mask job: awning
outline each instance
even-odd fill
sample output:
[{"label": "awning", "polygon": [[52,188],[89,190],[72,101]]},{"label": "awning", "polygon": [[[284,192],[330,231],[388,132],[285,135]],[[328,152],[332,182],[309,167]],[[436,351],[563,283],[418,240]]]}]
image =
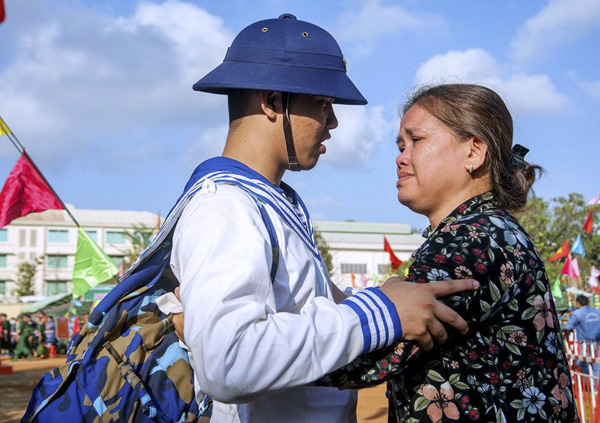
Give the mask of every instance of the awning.
[{"label": "awning", "polygon": [[21,311],[23,313],[35,313],[39,311],[45,311],[45,309],[62,304],[69,303],[72,298],[72,293],[62,293],[47,297],[40,301],[24,306]]}]

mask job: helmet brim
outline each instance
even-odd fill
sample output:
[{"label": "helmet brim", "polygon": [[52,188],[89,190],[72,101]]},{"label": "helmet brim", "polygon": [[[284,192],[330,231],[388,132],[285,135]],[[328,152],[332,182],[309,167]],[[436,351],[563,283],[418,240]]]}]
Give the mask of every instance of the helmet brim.
[{"label": "helmet brim", "polygon": [[282,73],[282,66],[260,63],[225,61],[212,71],[192,86],[194,90],[208,93],[225,94],[232,90],[241,89],[279,91],[300,94],[334,97],[336,104],[359,105],[364,105],[368,102],[352,82],[345,72],[331,69],[323,69],[300,67],[286,67]]}]

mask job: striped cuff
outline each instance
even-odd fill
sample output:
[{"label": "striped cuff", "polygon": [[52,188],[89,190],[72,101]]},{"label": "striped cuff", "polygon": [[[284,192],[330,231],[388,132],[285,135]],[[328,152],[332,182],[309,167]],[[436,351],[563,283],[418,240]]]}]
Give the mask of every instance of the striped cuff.
[{"label": "striped cuff", "polygon": [[402,336],[402,332],[401,323],[394,304],[386,295],[381,292],[380,288],[367,288],[344,300],[341,304],[350,307],[358,316],[360,320],[364,341],[363,354],[391,345],[401,340]]}]

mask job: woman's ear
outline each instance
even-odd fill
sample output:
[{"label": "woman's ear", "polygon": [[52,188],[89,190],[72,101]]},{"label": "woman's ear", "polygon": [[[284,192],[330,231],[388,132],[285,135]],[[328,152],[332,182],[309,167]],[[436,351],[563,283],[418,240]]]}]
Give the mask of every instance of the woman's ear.
[{"label": "woman's ear", "polygon": [[271,120],[275,120],[278,114],[282,114],[283,110],[282,97],[282,93],[277,91],[260,91],[261,101],[261,107],[264,114]]},{"label": "woman's ear", "polygon": [[471,173],[481,168],[484,164],[486,159],[488,146],[484,141],[477,137],[473,136],[467,141],[469,149],[466,162],[466,166],[467,170]]}]

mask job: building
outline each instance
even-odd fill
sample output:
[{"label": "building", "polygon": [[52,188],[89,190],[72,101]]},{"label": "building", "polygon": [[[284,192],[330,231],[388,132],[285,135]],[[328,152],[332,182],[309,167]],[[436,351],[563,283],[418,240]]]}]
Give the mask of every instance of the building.
[{"label": "building", "polygon": [[420,233],[414,233],[410,225],[391,223],[373,223],[349,221],[340,222],[322,221],[316,221],[313,226],[322,236],[329,246],[333,263],[332,280],[339,288],[371,286],[382,281],[384,276],[389,272],[390,263],[389,254],[383,251],[384,235],[399,259],[405,261],[409,259],[412,252],[422,244],[424,240]]},{"label": "building", "polygon": [[[33,286],[36,295],[44,296],[72,291],[72,272],[78,237],[77,228],[66,212],[62,210],[49,210],[41,213],[33,213],[15,220],[5,228],[0,229],[0,303],[16,302],[15,292],[19,264],[23,262],[35,263],[36,269]],[[421,235],[413,232],[410,226],[405,224],[318,221],[313,223],[329,246],[333,261],[332,280],[342,289],[353,285],[360,287],[365,285],[370,286],[380,281],[389,270],[389,254],[383,251],[383,235],[387,238],[400,260],[407,260],[412,252],[424,241]],[[140,226],[156,228],[159,217],[152,212],[77,209],[69,205],[70,210],[80,224],[118,266],[131,244],[126,232]]]},{"label": "building", "polygon": [[[78,234],[77,228],[72,220],[64,210],[48,210],[41,213],[33,213],[15,220],[0,230],[0,302],[12,302],[16,300],[15,292],[19,264],[23,262],[35,263],[36,272],[33,281],[33,289],[36,294],[41,296],[72,292],[72,273],[77,244]],[[138,227],[157,228],[159,216],[150,212],[77,209],[68,204],[69,209],[79,223],[118,266],[131,246],[131,242],[125,233]]]}]

